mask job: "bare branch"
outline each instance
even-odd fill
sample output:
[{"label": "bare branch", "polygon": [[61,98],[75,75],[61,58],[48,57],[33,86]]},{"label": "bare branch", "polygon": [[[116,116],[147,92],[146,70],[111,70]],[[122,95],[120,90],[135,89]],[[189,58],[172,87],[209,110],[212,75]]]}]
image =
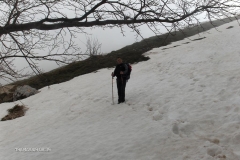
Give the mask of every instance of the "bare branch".
[{"label": "bare branch", "polygon": [[[239,15],[240,2],[236,0],[145,0],[84,0],[86,1],[78,0],[0,0],[0,77],[5,78],[10,76],[18,78],[25,75],[17,70],[14,61],[15,59],[24,59],[30,68],[37,74],[41,71],[36,62],[45,60],[49,61],[53,61],[57,63],[69,63],[73,61],[80,60],[83,56],[92,52],[82,53],[79,46],[75,42],[77,38],[75,34],[82,33],[86,34],[83,29],[87,27],[93,27],[98,26],[106,28],[119,27],[124,36],[123,26],[127,26],[141,36],[140,26],[147,24],[150,30],[157,34],[161,34],[161,27],[165,27],[167,31],[179,30],[186,25],[190,26],[196,24],[200,24],[199,16],[205,14],[209,21],[216,19],[221,19],[225,17],[233,17]],[[94,54],[100,50],[100,43],[88,39],[87,43],[91,49],[95,49]]]}]

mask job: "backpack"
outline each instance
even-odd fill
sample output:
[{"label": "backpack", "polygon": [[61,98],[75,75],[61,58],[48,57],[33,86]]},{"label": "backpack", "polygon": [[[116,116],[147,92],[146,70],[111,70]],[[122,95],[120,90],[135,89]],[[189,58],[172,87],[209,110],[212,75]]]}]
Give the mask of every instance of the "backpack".
[{"label": "backpack", "polygon": [[126,74],[126,79],[129,80],[130,79],[130,75],[132,70],[132,66],[128,63],[124,63],[126,64],[128,68],[128,72]]}]

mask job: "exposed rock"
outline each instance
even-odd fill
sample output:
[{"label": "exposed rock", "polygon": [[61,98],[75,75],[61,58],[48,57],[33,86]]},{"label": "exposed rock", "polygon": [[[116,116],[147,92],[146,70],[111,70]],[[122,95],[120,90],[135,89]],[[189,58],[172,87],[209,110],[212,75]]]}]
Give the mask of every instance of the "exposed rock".
[{"label": "exposed rock", "polygon": [[14,101],[26,98],[39,92],[34,88],[31,87],[27,85],[23,85],[25,86],[21,86],[17,87],[17,88],[14,93],[13,96],[13,101]]},{"label": "exposed rock", "polygon": [[13,94],[17,87],[18,86],[12,85],[8,85],[0,87],[0,103],[7,102],[12,102],[13,100]]}]

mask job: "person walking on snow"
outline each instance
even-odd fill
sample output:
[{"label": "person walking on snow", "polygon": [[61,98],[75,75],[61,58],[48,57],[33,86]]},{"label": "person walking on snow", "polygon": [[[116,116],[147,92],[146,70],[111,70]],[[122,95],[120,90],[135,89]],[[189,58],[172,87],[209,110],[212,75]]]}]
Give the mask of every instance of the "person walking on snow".
[{"label": "person walking on snow", "polygon": [[113,77],[117,76],[116,83],[117,81],[118,97],[118,104],[121,103],[125,102],[125,89],[127,80],[126,73],[128,72],[128,68],[126,64],[125,64],[121,58],[117,58],[117,64],[114,71],[111,75]]}]

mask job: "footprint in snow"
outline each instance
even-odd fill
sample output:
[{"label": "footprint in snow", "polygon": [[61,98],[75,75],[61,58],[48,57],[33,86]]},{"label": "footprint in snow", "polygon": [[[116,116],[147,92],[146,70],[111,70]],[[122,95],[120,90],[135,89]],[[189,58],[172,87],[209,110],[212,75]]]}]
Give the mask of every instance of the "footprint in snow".
[{"label": "footprint in snow", "polygon": [[154,119],[152,120],[158,121],[163,119],[163,114],[161,113],[157,110],[158,111],[155,111],[152,118]]}]

